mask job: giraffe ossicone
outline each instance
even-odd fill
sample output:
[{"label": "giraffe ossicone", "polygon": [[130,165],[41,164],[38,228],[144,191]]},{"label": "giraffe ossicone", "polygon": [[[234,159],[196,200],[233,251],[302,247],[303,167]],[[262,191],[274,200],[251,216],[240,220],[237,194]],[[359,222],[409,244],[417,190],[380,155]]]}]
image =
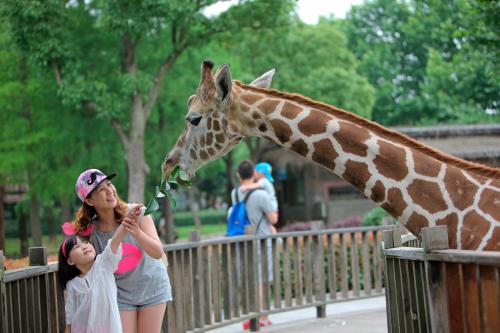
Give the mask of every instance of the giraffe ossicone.
[{"label": "giraffe ossicone", "polygon": [[500,251],[500,170],[459,159],[435,150],[408,137],[351,113],[320,102],[314,101],[300,95],[280,92],[269,88],[275,70],[269,71],[248,85],[232,80],[229,65],[222,65],[213,76],[213,61],[203,61],[200,82],[195,95],[189,97],[185,128],[176,144],[165,158],[163,170],[167,180],[173,168],[178,165],[191,176],[203,165],[226,154],[245,137],[251,136],[264,137],[328,169],[357,187],[365,196],[381,206],[419,238],[422,227],[448,225],[450,248]]}]

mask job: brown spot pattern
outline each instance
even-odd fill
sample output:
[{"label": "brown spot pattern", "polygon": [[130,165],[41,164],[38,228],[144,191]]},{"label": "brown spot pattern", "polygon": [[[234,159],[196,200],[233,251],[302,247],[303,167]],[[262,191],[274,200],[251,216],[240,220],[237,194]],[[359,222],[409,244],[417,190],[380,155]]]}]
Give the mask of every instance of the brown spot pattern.
[{"label": "brown spot pattern", "polygon": [[283,121],[279,119],[272,119],[270,123],[274,130],[276,136],[282,144],[283,143],[288,142],[290,138],[292,135],[292,130],[288,124]]},{"label": "brown spot pattern", "polygon": [[212,127],[212,117],[209,117],[207,120],[207,128],[210,130]]},{"label": "brown spot pattern", "polygon": [[211,147],[210,146],[207,150],[207,153],[211,156],[213,156],[215,152],[215,150]]},{"label": "brown spot pattern", "polygon": [[415,235],[417,235],[420,240],[421,237],[420,232],[422,228],[427,227],[428,227],[428,223],[427,219],[423,216],[417,213],[413,212],[411,216],[409,218],[405,226],[409,231]]},{"label": "brown spot pattern", "polygon": [[441,165],[442,163],[422,153],[417,151],[413,151],[413,157],[415,169],[415,172],[421,175],[432,177],[437,177],[439,173]]},{"label": "brown spot pattern", "polygon": [[215,120],[214,119],[213,124],[214,131],[220,131],[221,128],[220,125],[219,121]]},{"label": "brown spot pattern", "polygon": [[453,249],[457,249],[457,233],[458,219],[458,215],[455,213],[453,213],[448,215],[442,219],[436,221],[436,225],[445,225],[448,227],[448,231],[449,247]]},{"label": "brown spot pattern", "polygon": [[207,132],[206,139],[206,143],[208,146],[212,145],[213,141],[213,134],[214,133],[210,132],[208,134]]},{"label": "brown spot pattern", "polygon": [[328,115],[327,113],[316,110],[311,110],[308,116],[299,122],[298,127],[301,133],[307,136],[324,133],[326,131],[327,123],[332,120],[332,116]]},{"label": "brown spot pattern", "polygon": [[493,230],[491,238],[488,240],[486,245],[484,249],[486,251],[500,251],[500,227],[495,227]]},{"label": "brown spot pattern", "polygon": [[361,156],[367,156],[367,152],[368,146],[363,142],[370,138],[369,132],[363,128],[350,123],[344,122],[339,122],[340,130],[332,134],[342,147],[343,151],[347,153],[355,154]]},{"label": "brown spot pattern", "polygon": [[500,192],[495,191],[491,189],[484,189],[481,194],[481,197],[478,204],[479,208],[485,213],[493,217],[496,221],[500,221]]},{"label": "brown spot pattern", "polygon": [[469,175],[476,180],[481,184],[484,184],[487,180],[488,179],[484,177],[470,172],[468,172],[468,176]]},{"label": "brown spot pattern", "polygon": [[255,102],[259,100],[264,96],[253,94],[245,94],[241,96],[241,99],[247,104],[251,105],[255,103]]},{"label": "brown spot pattern", "polygon": [[393,145],[381,140],[378,140],[379,148],[379,153],[375,159],[374,158],[374,163],[378,170],[380,174],[386,177],[399,181],[405,178],[408,173],[408,169],[406,165],[406,155],[404,149]]},{"label": "brown spot pattern", "polygon": [[459,169],[451,166],[447,166],[446,173],[444,179],[445,187],[449,194],[454,206],[461,210],[465,209],[473,204],[475,194],[478,190],[478,187],[468,180]]},{"label": "brown spot pattern", "polygon": [[200,152],[200,158],[203,160],[208,160],[209,156],[206,151],[202,150]]},{"label": "brown spot pattern", "polygon": [[256,120],[257,120],[261,119],[261,115],[259,113],[255,112],[252,113],[252,118]]},{"label": "brown spot pattern", "polygon": [[215,135],[216,142],[221,143],[223,143],[225,140],[224,134],[222,133],[218,134]]},{"label": "brown spot pattern", "polygon": [[274,112],[279,102],[278,100],[272,100],[272,99],[264,102],[259,105],[258,108],[266,114],[270,114],[270,113]]},{"label": "brown spot pattern", "polygon": [[309,150],[308,149],[307,145],[304,140],[300,139],[296,141],[291,145],[291,150],[292,150],[303,156],[306,156]]},{"label": "brown spot pattern", "polygon": [[204,147],[205,145],[205,136],[201,136],[203,137],[200,137],[199,144],[200,142],[200,146]]},{"label": "brown spot pattern", "polygon": [[368,167],[365,163],[349,160],[345,163],[346,169],[344,173],[343,178],[357,188],[362,192],[364,192],[365,186],[371,175],[368,169]]},{"label": "brown spot pattern", "polygon": [[251,109],[249,107],[243,104],[240,104],[240,108],[243,112],[247,112]]},{"label": "brown spot pattern", "polygon": [[196,150],[192,149],[190,149],[190,155],[193,160],[196,160],[198,158],[196,152]]},{"label": "brown spot pattern", "polygon": [[419,205],[426,210],[431,213],[436,213],[440,211],[445,210],[448,208],[438,185],[435,183],[419,179],[415,179],[408,187],[408,192],[414,203]]},{"label": "brown spot pattern", "polygon": [[464,216],[463,228],[462,226],[461,237],[462,249],[471,250],[476,250],[485,235],[489,229],[490,223],[487,221],[476,212],[472,211]]},{"label": "brown spot pattern", "polygon": [[381,181],[376,181],[376,182],[372,189],[372,193],[370,197],[374,202],[381,202],[385,200],[385,187]]},{"label": "brown spot pattern", "polygon": [[329,139],[324,139],[319,141],[318,141],[313,144],[314,150],[312,157],[313,161],[314,161],[334,171],[335,165],[334,160],[340,155],[335,151],[331,142]]},{"label": "brown spot pattern", "polygon": [[267,131],[267,127],[265,123],[261,123],[258,128],[260,132],[261,130],[261,132],[265,132]]},{"label": "brown spot pattern", "polygon": [[291,103],[287,102],[286,101],[281,112],[281,115],[289,119],[294,119],[302,110],[302,108],[295,105]]},{"label": "brown spot pattern", "polygon": [[401,192],[398,188],[390,188],[387,192],[387,201],[381,207],[386,210],[389,214],[396,218],[400,217],[403,212],[407,207],[407,203],[405,202]]}]

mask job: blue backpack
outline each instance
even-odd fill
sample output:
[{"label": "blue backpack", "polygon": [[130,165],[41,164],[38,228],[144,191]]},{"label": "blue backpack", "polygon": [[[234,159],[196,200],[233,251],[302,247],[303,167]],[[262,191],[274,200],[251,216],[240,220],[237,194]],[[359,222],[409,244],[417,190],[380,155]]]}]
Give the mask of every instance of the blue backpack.
[{"label": "blue backpack", "polygon": [[252,224],[248,218],[246,208],[246,204],[251,194],[257,189],[250,190],[245,197],[243,201],[240,201],[239,198],[238,189],[235,189],[235,195],[236,203],[232,206],[227,222],[227,231],[226,235],[229,237],[236,236],[240,236],[245,234],[245,226]]}]

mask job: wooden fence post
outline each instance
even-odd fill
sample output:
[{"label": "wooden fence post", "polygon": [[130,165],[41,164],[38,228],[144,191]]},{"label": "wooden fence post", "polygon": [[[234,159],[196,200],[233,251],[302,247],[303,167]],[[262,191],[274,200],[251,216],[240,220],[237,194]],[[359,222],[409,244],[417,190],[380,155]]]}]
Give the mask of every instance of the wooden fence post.
[{"label": "wooden fence post", "polygon": [[28,249],[29,259],[29,266],[47,266],[47,251],[45,247],[31,247]]},{"label": "wooden fence post", "polygon": [[[260,293],[260,282],[258,273],[260,258],[258,258],[258,249],[257,251],[258,242],[255,237],[256,233],[256,230],[254,226],[249,225],[245,227],[245,235],[254,236],[254,239],[249,243],[250,247],[248,253],[249,258],[247,262],[249,266],[253,268],[251,274],[249,274],[248,279],[250,288],[249,302],[250,300],[250,312],[260,313],[261,309],[261,297],[264,297]],[[254,318],[250,319],[250,331],[255,332],[260,330],[259,321],[259,316]]]},{"label": "wooden fence post", "polygon": [[2,332],[7,332],[7,323],[6,312],[4,307],[5,301],[5,286],[3,282],[4,270],[4,259],[3,252],[4,251],[0,250],[0,327],[2,330]]},{"label": "wooden fence post", "polygon": [[429,252],[433,250],[437,250],[448,249],[449,247],[447,228],[446,224],[441,226],[429,227],[425,227],[421,229],[422,239],[422,246],[425,252]]},{"label": "wooden fence post", "polygon": [[393,262],[392,258],[390,265],[388,262],[389,259],[385,256],[385,250],[390,248],[401,247],[401,230],[397,227],[392,229],[383,231],[383,246],[384,248],[383,255],[385,273],[384,276],[385,284],[386,306],[386,310],[388,330],[389,333],[393,333],[393,328],[399,327],[398,316],[398,308],[394,272]]}]

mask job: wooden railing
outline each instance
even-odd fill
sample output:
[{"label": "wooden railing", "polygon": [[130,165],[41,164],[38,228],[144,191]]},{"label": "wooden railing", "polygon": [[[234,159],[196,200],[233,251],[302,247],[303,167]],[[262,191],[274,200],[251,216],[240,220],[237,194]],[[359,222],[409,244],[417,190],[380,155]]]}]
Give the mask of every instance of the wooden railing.
[{"label": "wooden railing", "polygon": [[402,242],[399,230],[384,231],[384,264],[386,271],[385,278],[388,322],[389,332],[500,332],[500,252],[453,250],[448,249],[446,226],[422,229],[422,247],[407,247],[411,241],[417,246],[415,237],[407,235]]},{"label": "wooden railing", "polygon": [[[383,285],[381,250],[382,229],[378,227],[367,227],[277,234],[267,238],[253,236],[252,230],[248,231],[251,235],[199,241],[197,234],[192,234],[189,242],[164,246],[168,262],[168,271],[171,282],[174,301],[168,304],[163,326],[163,332],[201,332],[250,319],[251,330],[258,330],[258,316],[314,306],[318,317],[326,316],[326,305],[330,303],[383,295]],[[49,265],[4,272],[1,285],[2,318],[0,323],[6,332],[58,332],[64,329],[64,304],[62,295],[57,285],[57,264]],[[269,255],[258,256],[259,245],[264,255],[269,250]],[[262,302],[259,297],[260,284],[262,288]]]}]

